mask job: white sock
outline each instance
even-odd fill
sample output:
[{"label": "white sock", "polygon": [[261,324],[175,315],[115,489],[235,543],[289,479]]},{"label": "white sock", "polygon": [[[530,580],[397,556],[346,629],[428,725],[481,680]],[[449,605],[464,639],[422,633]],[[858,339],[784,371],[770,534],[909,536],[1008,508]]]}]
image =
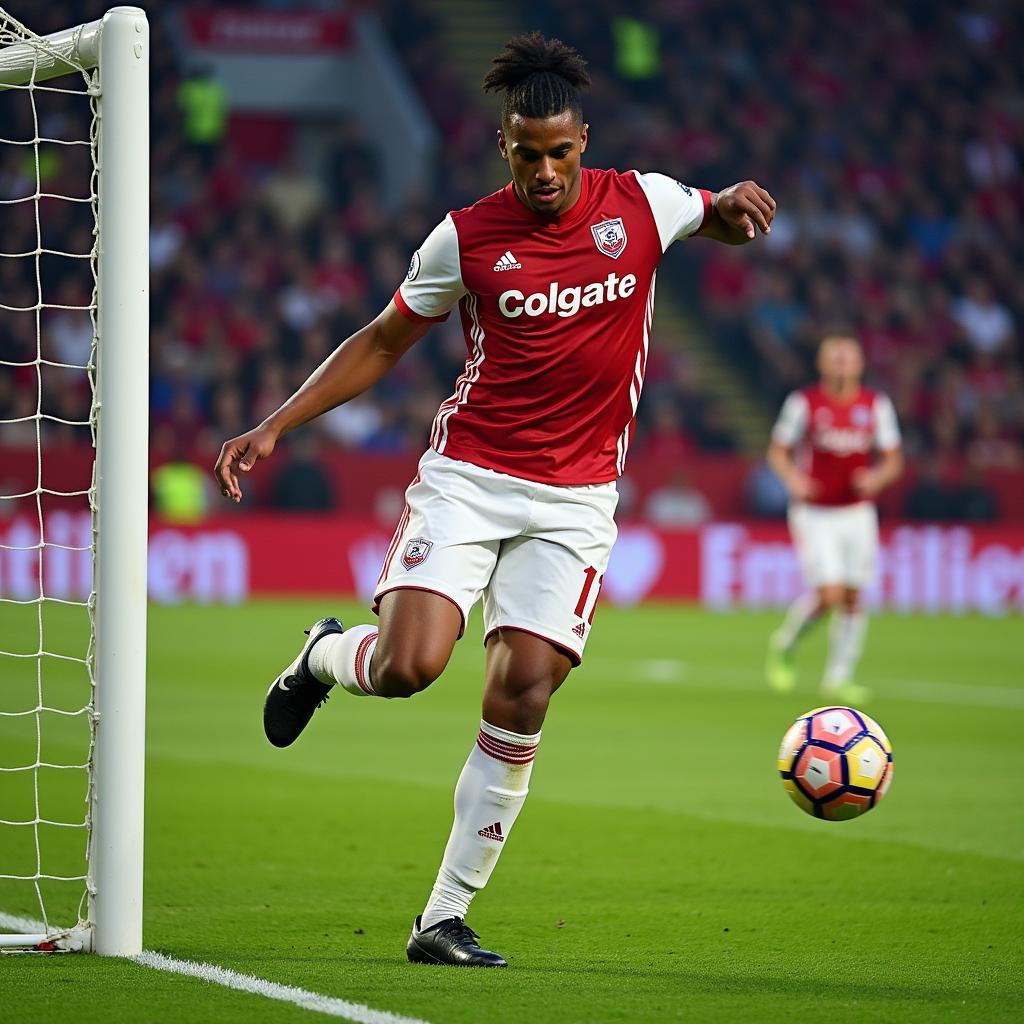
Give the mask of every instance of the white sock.
[{"label": "white sock", "polygon": [[867,614],[861,610],[853,611],[837,610],[833,613],[829,636],[829,651],[822,688],[831,689],[851,681],[863,649],[867,626]]},{"label": "white sock", "polygon": [[322,638],[313,646],[308,659],[309,668],[316,679],[327,685],[340,685],[349,692],[358,695],[376,695],[370,679],[370,662],[377,644],[378,630],[376,626],[362,625],[346,629],[342,634],[330,634]]},{"label": "white sock", "polygon": [[453,917],[464,918],[474,894],[486,885],[527,795],[534,758],[541,734],[523,735],[501,729],[481,720],[479,735],[459,778],[455,792],[455,819],[437,878],[421,918],[421,928],[427,928]]},{"label": "white sock", "polygon": [[785,651],[792,649],[803,634],[820,619],[820,604],[818,594],[813,591],[807,591],[799,596],[789,607],[783,622],[775,634],[774,638],[777,645]]}]

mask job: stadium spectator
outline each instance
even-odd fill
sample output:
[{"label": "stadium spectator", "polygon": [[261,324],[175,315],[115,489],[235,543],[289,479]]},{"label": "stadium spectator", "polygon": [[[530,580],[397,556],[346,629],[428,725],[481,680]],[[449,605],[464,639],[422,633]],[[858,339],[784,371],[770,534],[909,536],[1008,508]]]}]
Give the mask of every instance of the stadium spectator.
[{"label": "stadium spectator", "polygon": [[988,523],[998,520],[1000,513],[998,499],[991,487],[986,483],[981,467],[969,460],[966,465],[964,480],[958,495],[959,505],[957,512],[958,517],[969,522]]},{"label": "stadium spectator", "polygon": [[293,156],[265,182],[262,193],[267,206],[279,226],[290,237],[304,230],[312,221],[323,213],[327,202],[325,191],[317,178],[307,173]]},{"label": "stadium spectator", "polygon": [[771,468],[765,461],[761,461],[754,467],[747,480],[745,490],[747,506],[750,513],[759,518],[783,520],[786,516],[789,502],[789,495],[781,481]]},{"label": "stadium spectator", "polygon": [[960,510],[960,500],[956,489],[948,479],[948,473],[945,462],[941,456],[937,454],[927,458],[921,466],[919,476],[907,496],[904,510],[907,518],[914,520],[929,521],[943,521],[956,518]]},{"label": "stadium spectator", "polygon": [[150,482],[153,510],[165,522],[179,524],[189,524],[202,521],[209,507],[209,480],[199,467],[189,461],[166,461],[151,472]]},{"label": "stadium spectator", "polygon": [[183,113],[181,128],[184,140],[202,154],[205,164],[210,165],[216,160],[218,148],[227,130],[228,100],[225,85],[216,79],[211,68],[204,67],[182,80],[177,89],[177,102]]},{"label": "stadium spectator", "polygon": [[690,527],[699,525],[711,519],[712,510],[707,498],[699,491],[693,487],[687,472],[681,468],[676,468],[668,482],[650,493],[644,505],[644,517],[654,524],[664,527]]},{"label": "stadium spectator", "polygon": [[323,468],[317,432],[311,430],[302,433],[290,440],[291,452],[285,464],[276,474],[273,483],[270,503],[274,508],[290,511],[326,511],[335,506],[335,486]]},{"label": "stadium spectator", "polygon": [[970,344],[976,353],[983,355],[997,354],[1005,350],[1013,336],[1014,322],[1009,310],[995,299],[991,286],[983,277],[973,277],[968,283],[966,294],[952,305],[954,317],[963,329]]}]

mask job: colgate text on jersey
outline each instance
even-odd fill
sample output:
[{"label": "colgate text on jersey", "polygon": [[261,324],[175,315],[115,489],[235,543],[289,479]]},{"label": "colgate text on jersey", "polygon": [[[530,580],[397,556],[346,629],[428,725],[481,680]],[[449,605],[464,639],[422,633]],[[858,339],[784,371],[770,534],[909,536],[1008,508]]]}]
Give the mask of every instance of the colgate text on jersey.
[{"label": "colgate text on jersey", "polygon": [[854,454],[867,453],[873,448],[873,434],[868,430],[852,427],[826,427],[813,430],[813,440],[817,447],[840,456]]},{"label": "colgate text on jersey", "polygon": [[582,307],[591,307],[629,297],[633,294],[637,279],[632,273],[619,278],[614,272],[610,272],[603,282],[597,282],[561,289],[559,282],[552,281],[547,292],[536,292],[526,296],[519,290],[511,289],[501,293],[498,302],[500,311],[506,318],[513,319],[523,314],[534,318],[551,312],[565,318],[575,315]]}]

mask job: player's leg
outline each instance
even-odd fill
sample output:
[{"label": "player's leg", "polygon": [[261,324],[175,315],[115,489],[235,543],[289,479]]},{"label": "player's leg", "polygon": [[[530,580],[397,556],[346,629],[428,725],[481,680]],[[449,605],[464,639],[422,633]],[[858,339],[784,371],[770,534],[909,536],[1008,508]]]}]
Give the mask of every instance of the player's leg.
[{"label": "player's leg", "polygon": [[829,652],[822,688],[827,692],[849,699],[863,698],[868,695],[865,688],[856,686],[854,682],[856,668],[863,650],[867,626],[867,616],[861,605],[859,588],[844,587],[840,601],[833,614],[830,632]]},{"label": "player's leg", "polygon": [[352,627],[342,634],[328,637],[313,648],[309,660],[311,670],[320,681],[338,685],[352,693],[394,698],[408,698],[428,687],[444,670],[462,630],[463,614],[453,601],[440,594],[418,589],[395,589],[383,595],[379,605],[379,624]]},{"label": "player's leg", "polygon": [[798,643],[805,633],[819,622],[824,610],[817,589],[809,589],[797,597],[788,608],[782,624],[770,637],[765,666],[766,679],[771,687],[778,692],[788,692],[794,689],[796,682],[796,667],[795,656]]},{"label": "player's leg", "polygon": [[820,621],[823,609],[818,590],[813,588],[805,591],[794,600],[787,610],[782,624],[773,636],[776,646],[787,653],[794,651],[798,643],[807,632]]},{"label": "player's leg", "polygon": [[574,665],[579,663],[577,656],[547,640],[518,629],[498,627],[487,639],[487,675],[482,707],[484,720],[498,729],[529,736],[539,736],[551,697],[565,680]]},{"label": "player's leg", "polygon": [[487,640],[487,672],[480,730],[457,783],[454,798],[455,819],[435,884],[423,912],[415,922],[407,949],[410,959],[421,962],[453,963],[470,966],[503,966],[504,958],[480,948],[464,921],[472,898],[487,884],[527,796],[534,759],[550,697],[566,678],[573,663],[568,654],[534,635],[514,630],[497,630]]},{"label": "player's leg", "polygon": [[438,594],[418,590],[394,590],[381,600],[379,625],[366,624],[345,629],[337,618],[322,619],[307,630],[309,638],[297,656],[272,684],[264,705],[264,730],[270,742],[279,747],[289,746],[305,728],[316,709],[324,703],[336,686],[355,695],[390,697],[409,697],[427,687],[443,672],[462,629],[463,615],[452,601]]},{"label": "player's leg", "polygon": [[828,659],[823,680],[823,690],[848,703],[859,702],[870,698],[870,690],[855,683],[856,669],[863,650],[867,628],[867,615],[861,600],[862,590],[873,582],[876,570],[878,541],[877,511],[873,505],[864,503],[843,510],[843,534],[842,541],[844,585],[832,617]]},{"label": "player's leg", "polygon": [[802,505],[793,505],[788,514],[790,532],[808,589],[796,598],[788,608],[782,624],[770,637],[765,664],[765,673],[768,684],[778,692],[788,692],[794,689],[796,682],[795,654],[800,641],[821,619],[827,608],[823,605],[820,592],[822,579],[828,574],[828,555],[822,537],[822,519],[818,510]]},{"label": "player's leg", "polygon": [[[264,707],[264,725],[267,736],[278,747],[293,742],[335,685],[357,696],[408,697],[425,688],[443,671],[472,607],[489,580],[496,559],[501,531],[515,532],[515,522],[492,521],[477,479],[458,470],[458,464],[429,453],[421,462],[419,475],[407,491],[407,505],[388,551],[376,590],[375,602],[381,616],[379,625],[367,624],[346,628],[335,618],[321,620],[309,630],[309,638],[298,655],[270,687]],[[511,501],[503,504],[502,513],[509,516]]]},{"label": "player's leg", "polygon": [[464,915],[473,897],[488,881],[526,797],[542,725],[550,699],[573,666],[580,663],[615,534],[613,515],[617,498],[613,487],[552,488],[539,485],[531,503],[530,534],[503,541],[484,601],[485,642],[489,651],[481,727],[456,789],[455,820],[435,886],[409,941],[410,956],[419,957],[418,950],[433,949],[434,960],[457,963],[451,947],[468,941],[460,936]]}]

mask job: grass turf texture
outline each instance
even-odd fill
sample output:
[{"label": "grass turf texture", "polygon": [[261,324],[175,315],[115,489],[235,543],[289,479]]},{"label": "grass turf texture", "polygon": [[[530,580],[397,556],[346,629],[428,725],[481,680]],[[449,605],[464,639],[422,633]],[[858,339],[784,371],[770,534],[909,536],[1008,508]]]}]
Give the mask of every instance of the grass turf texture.
[{"label": "grass turf texture", "polygon": [[[529,799],[493,881],[471,910],[470,923],[511,962],[508,971],[473,972],[408,965],[403,943],[431,885],[449,828],[453,785],[475,734],[483,661],[477,621],[433,690],[413,700],[387,702],[336,694],[293,749],[274,751],[261,736],[260,709],[265,687],[301,641],[301,629],[330,609],[322,603],[260,602],[237,608],[153,608],[150,628],[146,947],[444,1024],[466,1022],[792,1021],[806,1016],[829,1021],[1015,1021],[1021,1004],[1024,831],[1019,796],[1024,760],[1024,631],[1019,620],[888,617],[873,620],[861,679],[880,693],[870,707],[895,744],[896,781],[882,806],[856,822],[820,823],[798,812],[783,791],[773,767],[777,746],[791,719],[821,702],[813,689],[825,650],[823,628],[801,650],[801,689],[783,699],[762,688],[759,668],[774,615],[713,615],[689,608],[601,609],[585,663],[556,697],[544,732]],[[310,1011],[115,960],[68,955],[0,957],[4,1021],[299,1021]],[[38,916],[24,885],[0,881],[0,911]],[[57,610],[47,628],[72,648],[81,627]],[[0,718],[0,749],[7,758],[24,741]],[[0,870],[9,870],[11,828],[0,827]],[[68,753],[72,736],[53,736],[56,753]],[[349,622],[366,621],[365,611],[342,606]]]}]

